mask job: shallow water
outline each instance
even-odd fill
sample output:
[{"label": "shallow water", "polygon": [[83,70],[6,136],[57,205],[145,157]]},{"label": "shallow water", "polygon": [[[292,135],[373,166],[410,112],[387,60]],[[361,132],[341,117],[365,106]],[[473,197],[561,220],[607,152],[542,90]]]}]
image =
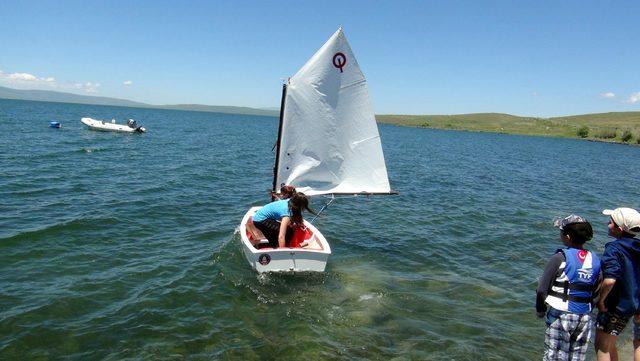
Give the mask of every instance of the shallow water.
[{"label": "shallow water", "polygon": [[[324,274],[278,275],[253,273],[243,258],[236,229],[248,207],[265,203],[272,179],[273,145],[277,128],[277,118],[115,107],[0,100],[0,240],[0,359],[251,359],[456,359],[539,359],[543,353],[544,324],[533,315],[536,282],[547,259],[560,245],[550,219],[575,211],[593,221],[596,235],[590,247],[601,253],[606,240],[606,218],[598,214],[602,209],[623,205],[640,208],[637,175],[633,166],[640,156],[638,147],[573,140],[379,126],[392,187],[401,195],[337,199],[317,222],[334,250]],[[79,121],[84,115],[99,119],[134,118],[148,129],[147,135],[90,132]],[[47,128],[50,120],[62,121],[62,129]],[[324,199],[312,203],[319,210]]]}]

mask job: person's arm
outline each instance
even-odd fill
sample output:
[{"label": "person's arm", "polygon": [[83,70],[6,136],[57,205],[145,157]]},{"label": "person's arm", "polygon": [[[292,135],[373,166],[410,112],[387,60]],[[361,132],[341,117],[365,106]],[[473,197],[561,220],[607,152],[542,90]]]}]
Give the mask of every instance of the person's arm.
[{"label": "person's arm", "polygon": [[565,259],[563,253],[559,252],[552,256],[549,260],[541,277],[536,291],[536,312],[538,317],[543,317],[546,311],[546,307],[545,300],[553,282],[556,278],[557,272],[560,266]]},{"label": "person's arm", "polygon": [[598,302],[598,309],[603,312],[607,312],[607,309],[604,303],[605,299],[612,289],[617,279],[613,278],[605,278],[602,283],[600,289],[600,298]]},{"label": "person's arm", "polygon": [[606,245],[601,261],[601,267],[603,275],[603,280],[600,286],[600,290],[598,304],[598,309],[603,312],[607,311],[605,304],[605,300],[606,298],[613,288],[616,282],[622,275],[622,268],[620,267],[619,254],[615,244],[612,242]]},{"label": "person's arm", "polygon": [[279,248],[282,248],[286,246],[286,240],[285,238],[289,223],[290,223],[290,217],[282,217],[281,222],[279,230],[278,240]]},{"label": "person's arm", "polygon": [[598,277],[594,286],[595,287],[592,293],[592,307],[597,307],[600,299],[600,291],[602,286],[603,278],[604,280],[602,269],[601,269],[598,275]]}]

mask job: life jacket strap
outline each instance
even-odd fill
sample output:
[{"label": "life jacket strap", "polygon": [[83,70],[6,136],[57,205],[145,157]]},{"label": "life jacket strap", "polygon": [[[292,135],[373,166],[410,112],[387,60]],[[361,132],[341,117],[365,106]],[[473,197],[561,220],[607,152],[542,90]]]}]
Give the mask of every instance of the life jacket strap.
[{"label": "life jacket strap", "polygon": [[566,290],[583,291],[592,292],[594,288],[595,285],[589,284],[579,283],[571,284],[568,282],[562,282],[554,281],[552,286],[559,287],[560,287]]},{"label": "life jacket strap", "polygon": [[577,302],[582,303],[591,303],[593,298],[589,297],[582,297],[574,295],[570,295],[565,293],[558,292],[551,290],[548,294],[555,297],[561,298],[564,302],[569,301]]}]

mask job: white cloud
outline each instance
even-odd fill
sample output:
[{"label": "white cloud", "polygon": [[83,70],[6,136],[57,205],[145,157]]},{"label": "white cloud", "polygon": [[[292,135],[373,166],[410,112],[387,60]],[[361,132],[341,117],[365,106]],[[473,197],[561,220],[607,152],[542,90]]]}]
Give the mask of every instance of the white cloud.
[{"label": "white cloud", "polygon": [[39,78],[31,74],[27,73],[13,73],[7,75],[8,79],[12,80],[23,81],[35,81]]},{"label": "white cloud", "polygon": [[96,83],[88,82],[84,83],[76,82],[77,83],[72,83],[65,85],[60,86],[59,88],[62,89],[74,89],[80,91],[82,91],[88,93],[98,93],[101,86],[101,84],[100,83]]},{"label": "white cloud", "polygon": [[127,80],[123,82],[123,85],[128,86],[133,84],[133,81],[129,80]]},{"label": "white cloud", "polygon": [[86,82],[83,86],[82,88],[85,92],[90,93],[96,93],[98,92],[98,88],[102,85],[99,83]]},{"label": "white cloud", "polygon": [[600,95],[601,97],[610,99],[615,98],[615,94],[612,92],[604,92],[606,93],[601,93]]},{"label": "white cloud", "polygon": [[51,76],[41,77],[32,74],[16,72],[14,73],[6,73],[0,70],[0,85],[5,85],[20,89],[52,89],[64,91],[74,91],[89,93],[98,93],[101,86],[101,84],[96,82],[69,82],[61,83],[57,82],[55,78]]},{"label": "white cloud", "polygon": [[26,73],[5,73],[0,70],[0,83],[12,86],[21,87],[36,88],[40,87],[55,88],[56,86],[55,82],[55,78],[51,77],[38,77],[32,74]]},{"label": "white cloud", "polygon": [[640,92],[635,92],[637,93],[632,93],[629,97],[627,101],[627,102],[632,103],[636,103],[640,102]]},{"label": "white cloud", "polygon": [[540,94],[536,91],[533,91],[532,94],[532,96],[537,96]]}]

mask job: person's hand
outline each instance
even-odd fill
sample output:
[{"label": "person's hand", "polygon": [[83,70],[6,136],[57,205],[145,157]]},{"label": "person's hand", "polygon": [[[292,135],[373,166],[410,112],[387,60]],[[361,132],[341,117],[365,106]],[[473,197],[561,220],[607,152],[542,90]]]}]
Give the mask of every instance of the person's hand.
[{"label": "person's hand", "polygon": [[543,318],[545,316],[545,312],[544,311],[542,312],[536,312],[536,316],[539,318]]}]

